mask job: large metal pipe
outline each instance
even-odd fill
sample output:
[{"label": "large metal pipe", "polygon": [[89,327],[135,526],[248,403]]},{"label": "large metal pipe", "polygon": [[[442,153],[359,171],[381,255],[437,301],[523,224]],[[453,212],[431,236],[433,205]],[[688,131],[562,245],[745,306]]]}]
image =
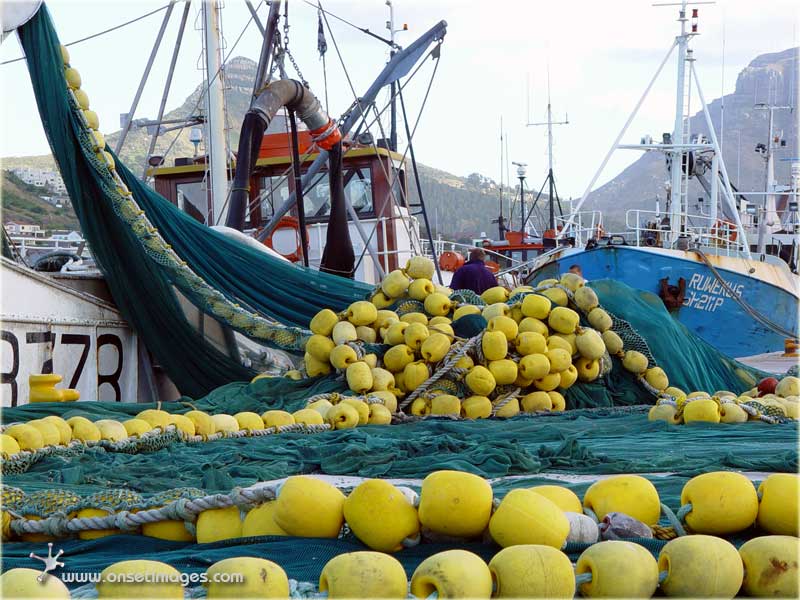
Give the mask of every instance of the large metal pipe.
[{"label": "large metal pipe", "polygon": [[[349,133],[354,124],[362,117],[363,112],[369,108],[382,88],[386,85],[406,75],[433,41],[442,39],[446,33],[447,23],[443,19],[406,48],[397,52],[390,60],[364,95],[360,97],[355,107],[346,117],[340,128],[342,135]],[[289,198],[275,211],[271,220],[257,236],[258,241],[264,241],[277,226],[281,217],[287,213],[295,203],[295,197],[292,193]],[[308,168],[302,179],[302,185],[306,187],[311,180],[327,162],[328,156],[327,150],[321,150],[318,156]]]},{"label": "large metal pipe", "polygon": [[245,210],[249,202],[250,181],[264,133],[280,108],[285,107],[291,112],[295,112],[311,131],[315,141],[321,148],[328,149],[341,140],[341,135],[336,125],[323,109],[318,99],[298,81],[285,79],[272,82],[256,98],[244,118],[239,144],[236,169],[230,196],[230,204],[225,226],[240,230],[244,227]]}]

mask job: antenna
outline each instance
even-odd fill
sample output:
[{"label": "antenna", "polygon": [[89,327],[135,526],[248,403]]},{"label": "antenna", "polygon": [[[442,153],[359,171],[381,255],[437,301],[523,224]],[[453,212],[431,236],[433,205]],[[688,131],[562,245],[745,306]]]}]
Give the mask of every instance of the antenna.
[{"label": "antenna", "polygon": [[525,126],[540,126],[547,125],[548,141],[548,174],[545,183],[549,183],[549,220],[548,225],[551,230],[555,231],[555,213],[554,209],[555,195],[555,185],[553,173],[553,125],[564,125],[569,124],[568,115],[566,115],[564,121],[556,122],[552,121],[552,113],[550,81],[549,59],[547,65],[547,95],[548,99],[547,106],[547,121],[534,123],[528,122]]},{"label": "antenna", "polygon": [[520,200],[521,220],[520,231],[522,232],[524,240],[525,228],[527,219],[525,213],[525,188],[524,184],[527,171],[527,163],[512,161],[512,164],[517,167],[517,174],[520,184]]},{"label": "antenna", "polygon": [[530,122],[530,74],[526,72],[526,122]]},{"label": "antenna", "polygon": [[725,77],[725,52],[726,32],[725,13],[724,4],[722,7],[722,56],[721,60],[722,64],[721,69],[721,79],[720,110],[720,148],[724,147],[724,101],[725,91],[724,87]]},{"label": "antenna", "polygon": [[504,168],[504,151],[503,144],[504,146],[503,125],[503,117],[501,114],[500,119],[500,208],[498,220],[499,239],[503,239],[505,226],[504,224],[503,209],[503,194],[504,176],[503,172]]}]

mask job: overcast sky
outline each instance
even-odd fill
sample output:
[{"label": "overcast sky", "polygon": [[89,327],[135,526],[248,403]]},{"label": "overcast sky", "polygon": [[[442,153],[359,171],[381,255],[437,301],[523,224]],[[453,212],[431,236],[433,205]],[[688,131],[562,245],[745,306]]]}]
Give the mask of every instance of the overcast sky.
[{"label": "overcast sky", "polygon": [[[394,0],[397,27],[408,22],[409,31],[398,34],[398,42],[405,46],[442,18],[449,23],[438,72],[415,139],[418,161],[462,176],[475,171],[500,180],[500,120],[502,115],[511,160],[529,163],[529,187],[538,187],[547,173],[546,127],[525,127],[525,123],[545,119],[547,95],[546,73],[549,62],[553,109],[558,121],[568,113],[570,125],[556,127],[555,168],[561,195],[580,195],[677,34],[677,6],[653,7],[648,0],[593,1],[587,0]],[[704,93],[709,100],[734,90],[736,75],[757,55],[786,49],[798,43],[798,0],[720,0],[714,5],[700,5],[700,34],[693,42]],[[81,72],[85,88],[106,134],[119,128],[119,113],[128,111],[164,12],[125,28],[70,48],[73,66]],[[1,66],[0,156],[40,154],[48,151],[24,62]],[[52,0],[48,3],[62,42],[70,42],[144,14],[167,2],[119,1],[87,2]],[[364,93],[387,59],[386,45],[329,16],[330,24],[358,95]],[[289,0],[290,47],[314,92],[324,97],[322,66],[316,50],[317,9],[302,0]],[[628,142],[670,130],[674,115],[675,62],[669,64],[627,135]],[[198,1],[194,1],[167,109],[179,105],[201,79]],[[222,20],[227,54],[257,59],[261,37],[252,22],[239,36],[251,17],[242,0],[226,0]],[[383,0],[322,0],[322,7],[358,25],[385,36],[388,10]],[[183,4],[178,3],[136,116],[155,116]],[[329,35],[328,82],[331,114],[339,116],[354,100]],[[433,67],[427,63],[407,88],[406,103],[415,117]],[[638,156],[630,152],[616,154],[600,181],[609,179]],[[22,54],[13,35],[0,47],[0,62]],[[267,8],[255,1],[263,22]],[[530,110],[527,114],[527,80],[530,88]]]}]

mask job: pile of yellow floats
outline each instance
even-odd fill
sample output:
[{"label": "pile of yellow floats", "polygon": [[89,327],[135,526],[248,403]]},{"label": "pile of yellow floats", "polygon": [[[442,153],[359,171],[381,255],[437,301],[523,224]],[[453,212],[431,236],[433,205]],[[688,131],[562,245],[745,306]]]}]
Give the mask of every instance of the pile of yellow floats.
[{"label": "pile of yellow floats", "polygon": [[[432,555],[418,566],[410,580],[410,594],[423,599],[435,593],[442,598],[537,597],[571,598],[576,591],[587,597],[651,597],[658,589],[663,595],[731,598],[741,591],[754,596],[793,596],[798,588],[798,502],[800,479],[796,474],[772,474],[756,488],[744,475],[733,472],[711,472],[693,478],[682,488],[680,516],[690,534],[677,537],[664,546],[657,560],[642,546],[627,540],[599,540],[599,534],[588,530],[582,511],[601,520],[608,514],[621,512],[652,527],[663,512],[658,494],[651,482],[637,475],[621,475],[599,480],[589,487],[582,501],[566,487],[550,485],[514,489],[498,502],[488,482],[475,475],[454,471],[435,471],[423,480],[419,495],[383,480],[365,480],[347,494],[323,480],[306,476],[289,477],[279,488],[276,499],[251,508],[245,514],[236,506],[201,512],[195,525],[199,543],[257,535],[280,535],[327,538],[338,538],[345,524],[371,550],[340,555],[324,565],[318,588],[332,598],[406,598],[409,592],[407,576],[399,561],[388,554],[427,540],[491,540],[502,548],[489,563],[467,550],[452,550]],[[211,566],[202,580],[210,597],[288,597],[290,583],[279,565],[256,557],[227,558]],[[177,581],[137,589],[139,595],[182,598],[180,574],[170,566],[150,561],[126,561],[109,566],[102,574],[139,573],[173,573]],[[3,596],[25,595],[32,585],[32,569],[13,569],[0,578]],[[131,597],[134,589],[107,577],[97,587],[100,598]],[[741,534],[757,525],[765,535],[748,540],[739,550],[721,536]],[[569,541],[589,544],[574,566],[563,551]],[[217,573],[243,574],[246,583],[222,583]],[[173,539],[171,532],[180,521],[149,533]],[[55,597],[69,597],[58,581],[49,583]]]},{"label": "pile of yellow floats", "polygon": [[[432,284],[433,263],[422,256],[410,259],[405,269],[389,272],[370,301],[357,301],[339,315],[330,309],[321,310],[312,320],[304,358],[305,372],[310,376],[325,375],[335,370],[344,374],[350,390],[357,394],[393,395],[397,401],[412,395],[411,415],[448,415],[479,419],[491,416],[512,416],[521,412],[565,410],[563,393],[577,381],[592,382],[600,376],[603,356],[618,355],[626,368],[641,376],[658,391],[667,390],[669,381],[659,367],[649,367],[647,358],[635,350],[624,351],[622,339],[612,330],[612,319],[600,306],[596,295],[577,274],[567,273],[557,280],[542,281],[537,288],[522,286],[510,291],[502,287],[494,287],[481,294],[485,307],[451,300],[451,290]],[[471,314],[482,315],[488,323],[475,348],[461,349],[464,341],[455,337],[451,322]],[[450,390],[425,383],[451,358],[459,380],[463,380],[471,395],[460,399]],[[386,308],[407,299],[421,302],[425,311],[400,314]],[[363,350],[364,344],[382,343],[390,346],[381,359]],[[579,311],[585,314],[592,327],[581,327]],[[508,388],[517,389],[509,399]]]},{"label": "pile of yellow floats", "polygon": [[[468,418],[507,417],[523,412],[565,410],[564,391],[577,382],[596,381],[615,355],[659,400],[660,406],[651,411],[650,418],[677,422],[708,421],[732,423],[768,415],[798,418],[799,380],[789,377],[783,390],[756,400],[757,388],[736,400],[733,392],[687,392],[672,386],[662,368],[650,365],[647,356],[635,350],[625,350],[623,340],[612,328],[613,318],[601,307],[594,291],[575,273],[540,282],[536,287],[522,286],[510,291],[497,286],[482,293],[483,307],[451,299],[452,291],[432,283],[434,264],[424,257],[413,257],[404,269],[390,272],[370,300],[354,302],[343,313],[324,308],[309,322],[312,335],[305,346],[304,371],[310,377],[340,372],[352,393],[368,396],[394,413],[397,406],[415,416],[444,415]],[[483,316],[488,325],[476,340],[456,338],[451,323],[472,314]],[[423,310],[400,314],[387,308],[401,305],[409,299],[421,303]],[[355,416],[343,406],[331,421],[353,422]],[[391,346],[381,358],[366,350],[375,342]],[[452,383],[464,384],[467,393],[460,396]],[[581,313],[592,327],[580,326]],[[749,409],[740,407],[744,402],[754,403]]]},{"label": "pile of yellow floats", "polygon": [[734,392],[722,390],[710,395],[704,392],[694,392],[687,395],[679,390],[675,397],[659,399],[649,412],[649,420],[663,420],[673,424],[698,422],[725,423],[740,423],[759,418],[763,415],[770,415],[798,420],[800,416],[800,379],[792,376],[786,376],[778,383],[773,393],[762,394],[756,386],[738,397]]}]

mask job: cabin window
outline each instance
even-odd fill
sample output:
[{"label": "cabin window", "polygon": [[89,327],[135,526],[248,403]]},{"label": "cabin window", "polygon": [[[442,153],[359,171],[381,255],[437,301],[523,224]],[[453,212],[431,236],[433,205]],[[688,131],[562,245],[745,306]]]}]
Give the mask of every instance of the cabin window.
[{"label": "cabin window", "polygon": [[200,222],[205,223],[209,212],[209,206],[207,189],[204,181],[195,181],[197,182],[178,183],[176,187],[177,195],[177,207],[182,210]]},{"label": "cabin window", "polygon": [[[345,194],[357,214],[361,217],[374,215],[372,185],[369,168],[344,168],[343,179],[345,183]],[[311,184],[304,192],[304,206],[307,219],[325,221],[330,214],[331,205],[330,200],[330,191],[328,173],[324,172],[315,177]]]},{"label": "cabin window", "polygon": [[266,221],[270,219],[274,213],[276,208],[283,204],[290,197],[289,180],[286,176],[262,177],[261,180],[260,207],[262,220]]},{"label": "cabin window", "polygon": [[408,200],[405,195],[404,190],[406,189],[405,182],[405,174],[403,170],[396,170],[389,175],[392,181],[392,190],[394,197],[393,203],[394,201],[398,207],[408,207]]}]

